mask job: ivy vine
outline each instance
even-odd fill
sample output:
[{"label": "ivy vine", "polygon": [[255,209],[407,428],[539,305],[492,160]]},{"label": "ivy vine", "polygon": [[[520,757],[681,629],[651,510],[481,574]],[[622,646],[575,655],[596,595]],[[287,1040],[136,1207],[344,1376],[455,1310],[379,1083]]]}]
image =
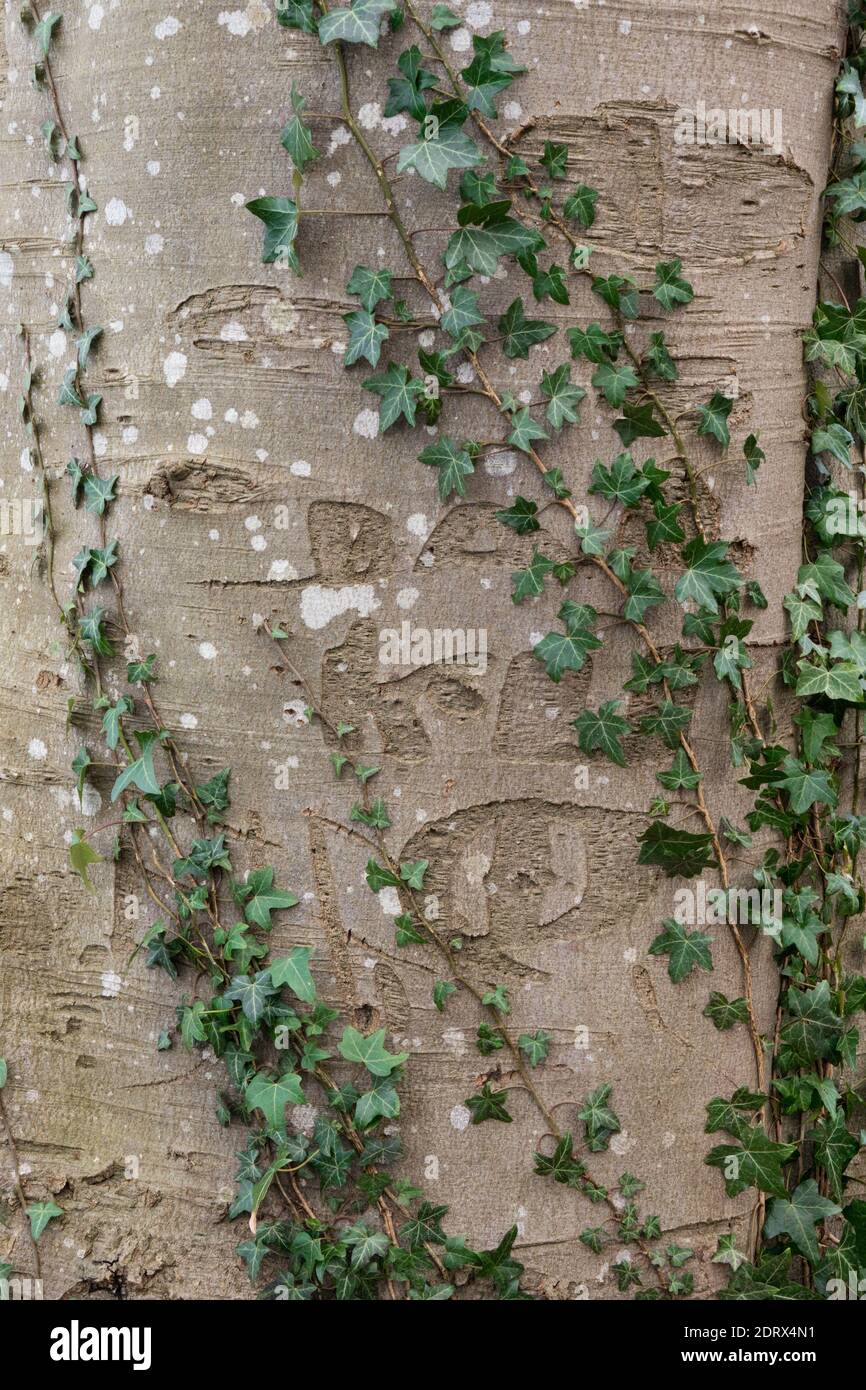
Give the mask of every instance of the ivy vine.
[{"label": "ivy vine", "polygon": [[[412,0],[355,0],[345,8],[310,0],[275,0],[279,24],[317,39],[335,66],[342,117],[400,242],[405,264],[354,267],[343,364],[377,400],[380,430],[436,429],[417,459],[434,470],[442,504],[467,496],[478,464],[490,450],[515,450],[541,482],[540,500],[520,493],[497,511],[498,522],[532,544],[511,582],[513,603],[526,604],[558,585],[558,623],[532,649],[552,682],[569,681],[601,652],[611,627],[625,627],[635,643],[623,696],[583,710],[573,724],[577,748],[623,767],[631,739],[646,738],[666,749],[636,859],[677,881],[715,876],[710,923],[730,934],[741,966],[741,995],[707,991],[707,1027],[746,1030],[754,1073],[732,1093],[707,1101],[708,1165],[719,1170],[729,1196],[753,1193],[747,1250],[723,1234],[713,1259],[729,1269],[721,1299],[817,1299],[866,1274],[866,1205],[848,1171],[866,1139],[851,1126],[863,1102],[855,1080],[859,1014],[866,998],[850,927],[866,905],[859,860],[866,833],[859,807],[866,670],[863,510],[840,470],[866,472],[866,299],[820,302],[804,347],[814,372],[808,404],[812,460],[802,567],[785,602],[792,635],[781,662],[782,708],[753,686],[748,637],[766,598],[708,517],[694,440],[707,439],[722,463],[739,456],[744,488],[755,484],[764,456],[757,432],[732,440],[732,399],[720,389],[685,413],[671,403],[678,372],[673,334],[694,293],[680,260],[659,261],[652,278],[596,271],[605,249],[593,239],[599,192],[570,178],[568,146],[547,139],[537,158],[522,154],[526,130],[497,134],[497,101],[522,72],[500,33],[474,37],[467,67],[452,68],[440,36],[461,22],[443,3],[422,14]],[[72,727],[100,731],[104,752],[97,761],[85,738],[72,764],[80,802],[87,779],[108,768],[118,819],[74,837],[69,860],[85,886],[101,860],[131,854],[157,914],[136,950],[186,990],[158,1046],[209,1047],[227,1066],[216,1117],[247,1130],[230,1215],[248,1226],[238,1248],[261,1298],[449,1299],[474,1282],[487,1297],[531,1298],[511,1228],[493,1250],[477,1250],[442,1226],[448,1210],[390,1171],[403,1154],[395,1131],[407,1055],[387,1050],[384,1028],[365,1035],[322,998],[310,947],[269,955],[273,918],[298,906],[268,864],[239,869],[227,825],[230,769],[198,782],[158,710],[156,655],[141,653],[124,614],[121,549],[109,530],[120,478],[100,476],[93,439],[102,399],[87,383],[102,329],[85,321],[82,287],[95,273],[85,245],[89,197],[80,142],[66,127],[51,61],[62,20],[30,0],[21,15],[37,46],[33,77],[48,103],[43,133],[51,162],[68,171],[70,285],[60,322],[77,349],[56,404],[76,413],[84,455],[67,463],[65,507],[91,518],[67,597],[53,563],[58,474],[41,446],[37,372],[23,327],[21,414],[48,521],[41,563],[82,685],[69,710]],[[542,1085],[551,1034],[521,1031],[506,984],[477,974],[462,941],[423,913],[426,860],[405,860],[389,846],[389,811],[357,729],[321,708],[301,670],[289,624],[276,619],[266,627],[327,745],[335,777],[353,785],[340,831],[365,845],[367,887],[397,893],[396,946],[430,951],[440,963],[432,1001],[443,1014],[459,990],[478,1006],[477,1050],[489,1065],[465,1103],[475,1124],[512,1122],[505,1079],[528,1094],[545,1125],[534,1171],[596,1204],[603,1218],[579,1237],[593,1253],[624,1246],[611,1268],[619,1291],[644,1299],[689,1296],[691,1248],[664,1241],[660,1219],[639,1209],[640,1179],[627,1172],[610,1188],[592,1175],[591,1158],[621,1130],[609,1083],[572,1102],[573,1124],[561,1126]],[[856,7],[840,78],[825,240],[866,264],[847,223],[866,220],[866,164],[855,131],[866,122],[864,12]],[[319,156],[303,93],[292,87],[281,141],[292,165],[291,191],[247,204],[264,229],[263,262],[299,272],[305,249],[304,175]],[[731,764],[753,801],[742,828],[713,809],[690,730],[692,697],[705,677],[723,685],[728,706]],[[359,45],[376,48],[384,37],[398,41],[383,114],[408,116],[418,131],[395,155],[381,155],[355,116],[351,84]],[[622,450],[608,463],[596,461],[584,501],[557,453],[591,386],[608,407]],[[502,386],[503,359],[531,363],[535,346],[560,340],[543,304],[567,306],[579,281],[598,297],[598,320],[566,329],[559,365],[543,370],[527,399]],[[676,982],[713,969],[713,934],[669,917],[645,944]],[[436,256],[422,257],[394,186],[411,171],[438,191],[446,237]],[[779,1006],[772,1036],[759,1029],[751,952],[768,937],[779,969]],[[484,286],[506,256],[515,262],[527,284],[501,315],[486,308]],[[466,438],[451,418],[468,395],[488,411],[485,438]],[[62,1209],[50,1200],[28,1200],[15,1162],[34,1245]],[[566,513],[574,543],[565,558],[544,521],[548,507]],[[657,612],[672,607],[680,613],[680,640],[664,644],[653,632]],[[399,354],[400,330],[431,327],[434,345]],[[315,1101],[320,1112],[311,1137],[294,1124],[291,1107]],[[590,575],[610,593],[605,612],[584,600]],[[122,655],[127,693],[111,699]],[[101,854],[91,840],[114,830]]]}]

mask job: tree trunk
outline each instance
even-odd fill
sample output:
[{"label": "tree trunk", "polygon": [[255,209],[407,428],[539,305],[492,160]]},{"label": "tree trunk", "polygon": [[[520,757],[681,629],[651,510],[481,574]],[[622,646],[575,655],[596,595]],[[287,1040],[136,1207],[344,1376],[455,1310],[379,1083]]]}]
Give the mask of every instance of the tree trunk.
[{"label": "tree trunk", "polygon": [[[399,1127],[408,1151],[402,1172],[450,1210],[447,1227],[485,1249],[517,1222],[519,1256],[546,1297],[617,1297],[602,1275],[619,1246],[597,1257],[577,1239],[597,1218],[584,1197],[532,1174],[546,1126],[520,1087],[510,1093],[513,1124],[472,1126],[464,1103],[486,1065],[474,1048],[478,1008],[461,994],[439,1014],[430,997],[441,967],[430,954],[395,950],[392,905],[364,887],[365,848],[330,823],[346,823],[352,791],[333,778],[320,728],[297,717],[307,698],[263,631],[275,620],[291,633],[292,660],[332,718],[357,724],[394,823],[387,835],[395,857],[430,860],[426,905],[476,977],[510,987],[515,1031],[549,1030],[554,1044],[537,1084],[564,1128],[577,1129],[574,1102],[609,1081],[623,1129],[592,1167],[603,1181],[634,1172],[668,1240],[694,1245],[697,1289],[705,1294],[720,1282],[710,1258],[720,1232],[747,1234],[749,1199],[726,1200],[718,1173],[705,1165],[704,1105],[719,1089],[756,1082],[746,1030],[718,1034],[703,1017],[707,976],[674,985],[647,947],[673,909],[671,881],[637,865],[636,840],[657,787],[660,745],[636,744],[627,770],[580,754],[570,720],[621,690],[632,646],[622,628],[607,633],[604,657],[553,687],[530,648],[555,622],[557,594],[514,607],[509,579],[533,548],[493,519],[515,494],[550,500],[523,455],[492,454],[463,498],[441,503],[413,433],[377,433],[376,400],[340,362],[354,264],[406,266],[375,182],[341,120],[336,64],[312,37],[280,28],[264,0],[231,11],[183,0],[109,0],[67,11],[53,49],[58,90],[96,205],[85,240],[96,275],[81,287],[89,323],[105,327],[92,368],[104,398],[97,444],[103,474],[120,474],[116,512],[129,621],[142,652],[158,654],[162,714],[181,738],[197,782],[232,766],[231,828],[242,869],[271,863],[303,902],[275,928],[274,949],[311,944],[326,998],[366,1030],[379,1025],[411,1059]],[[592,265],[602,273],[651,273],[656,261],[679,257],[697,295],[667,331],[681,374],[668,396],[677,414],[726,389],[735,441],[758,429],[767,456],[755,489],[703,439],[695,442],[703,510],[769,599],[753,633],[756,686],[770,676],[800,555],[805,385],[800,337],[813,310],[834,81],[844,18],[839,0],[782,0],[753,24],[739,5],[554,3],[543,11],[451,0],[466,24],[442,39],[460,66],[471,35],[501,29],[526,72],[504,109],[503,131],[527,123],[519,152],[538,155],[546,138],[567,143],[569,178],[600,189]],[[248,1297],[226,1210],[242,1129],[216,1122],[221,1063],[156,1041],[193,982],[148,969],[135,947],[156,916],[129,855],[94,867],[92,895],[67,867],[70,832],[112,821],[109,769],[93,769],[79,810],[70,765],[82,742],[98,747],[98,715],[69,730],[66,703],[78,688],[34,548],[14,534],[3,545],[1,1042],[10,1070],[4,1101],[28,1201],[52,1195],[65,1210],[40,1241],[47,1297]],[[55,327],[70,272],[62,167],[52,166],[39,135],[47,100],[28,83],[33,47],[7,6],[0,271],[9,290],[0,382],[6,391],[5,497],[34,495],[14,406],[22,369],[17,321],[30,327],[48,467],[60,473],[81,442],[54,402],[71,351]],[[261,232],[243,201],[290,191],[290,166],[279,139],[294,82],[308,102],[321,159],[308,174],[298,246],[304,277],[261,263]],[[486,633],[486,671],[465,664],[394,668],[380,662],[380,633],[402,626]],[[348,54],[352,109],[379,155],[402,143],[380,106],[403,37]],[[699,697],[691,726],[713,804],[736,821],[743,809],[728,761],[725,697],[715,684]],[[678,142],[684,107],[780,111],[778,148]],[[581,425],[562,439],[555,461],[582,500],[597,456],[608,462],[621,446],[589,391]],[[59,584],[95,525],[58,481],[53,487]],[[410,227],[441,228],[454,203],[414,177],[396,185]],[[752,953],[761,1029],[773,1030],[778,976],[767,940]],[[713,989],[742,992],[734,942],[717,931]],[[28,1266],[27,1238],[12,1195],[0,1255]],[[564,327],[600,317],[588,287],[548,316]],[[486,291],[503,310],[518,292],[512,261]],[[498,422],[469,397],[464,428],[486,438]],[[549,545],[567,547],[565,517],[544,514]],[[520,362],[497,379],[516,394],[533,383]],[[414,239],[429,262],[445,241],[433,230]],[[605,609],[604,588],[587,578],[579,596]],[[12,1189],[8,1144],[2,1182]]]}]

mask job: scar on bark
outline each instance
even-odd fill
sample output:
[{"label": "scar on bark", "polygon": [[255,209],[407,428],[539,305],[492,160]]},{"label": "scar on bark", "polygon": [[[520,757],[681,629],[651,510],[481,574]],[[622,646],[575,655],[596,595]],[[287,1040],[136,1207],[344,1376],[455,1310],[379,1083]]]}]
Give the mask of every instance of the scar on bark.
[{"label": "scar on bark", "polygon": [[341,1003],[345,1012],[354,1015],[355,1024],[362,1020],[366,1009],[359,997],[349,949],[349,938],[340,914],[332,867],[323,827],[312,817],[307,817],[307,822],[319,920],[328,950]]}]

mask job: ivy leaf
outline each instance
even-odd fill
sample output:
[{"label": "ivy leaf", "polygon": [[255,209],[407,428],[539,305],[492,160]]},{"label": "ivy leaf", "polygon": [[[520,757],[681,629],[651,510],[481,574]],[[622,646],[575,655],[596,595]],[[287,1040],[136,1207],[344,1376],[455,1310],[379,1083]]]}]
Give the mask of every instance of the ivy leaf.
[{"label": "ivy leaf", "polygon": [[273,984],[278,987],[288,986],[296,996],[304,1002],[311,1004],[316,1001],[316,987],[310,970],[309,961],[313,954],[313,948],[295,947],[289,956],[275,959],[271,962],[270,973]]},{"label": "ivy leaf", "polygon": [[384,1045],[385,1029],[381,1029],[366,1037],[351,1026],[347,1026],[344,1030],[339,1046],[340,1053],[346,1060],[363,1064],[370,1073],[377,1077],[387,1077],[397,1067],[403,1064],[408,1058],[409,1053],[389,1054]]},{"label": "ivy leaf", "polygon": [[712,938],[699,931],[689,932],[683,926],[672,919],[666,919],[663,924],[664,930],[653,939],[648,952],[653,955],[668,955],[668,973],[673,983],[678,983],[697,967],[712,973],[713,966],[710,948]]},{"label": "ivy leaf", "polygon": [[283,1129],[285,1124],[285,1108],[287,1104],[305,1104],[300,1075],[293,1073],[285,1073],[274,1079],[268,1072],[257,1072],[247,1086],[243,1097],[248,1108],[261,1110],[270,1129],[275,1130]]},{"label": "ivy leaf", "polygon": [[626,507],[635,507],[649,485],[649,479],[635,467],[630,454],[626,452],[617,456],[609,469],[599,461],[595,462],[589,492],[603,496],[611,501],[620,503]]},{"label": "ivy leaf", "polygon": [[821,1060],[833,1056],[844,1028],[842,1020],[832,1009],[829,981],[823,980],[817,986],[804,990],[789,988],[785,996],[788,1019],[781,1031],[781,1042],[791,1047],[797,1056],[805,1062]]},{"label": "ivy leaf", "polygon": [[696,432],[700,436],[712,436],[726,449],[730,443],[730,434],[727,422],[733,406],[733,401],[717,390],[707,404],[698,406],[699,424]]},{"label": "ivy leaf", "polygon": [[434,1005],[440,1013],[444,1012],[444,1005],[448,998],[456,992],[456,987],[451,981],[438,981],[434,984],[433,993],[432,991]]},{"label": "ivy leaf", "polygon": [[759,446],[756,434],[750,434],[745,440],[743,449],[746,466],[746,477],[747,485],[754,485],[757,471],[766,456],[764,452]]},{"label": "ivy leaf", "polygon": [[276,992],[269,970],[257,972],[254,976],[240,975],[233,977],[230,987],[225,992],[225,997],[239,1003],[246,1018],[254,1025],[258,1025],[264,1014],[270,999]]},{"label": "ivy leaf", "polygon": [[623,403],[628,390],[637,386],[640,382],[633,368],[629,363],[618,366],[606,360],[601,360],[591,378],[592,384],[597,390],[601,390],[609,404],[619,408]]},{"label": "ivy leaf", "polygon": [[[717,1145],[704,1160],[707,1165],[719,1168],[725,1175],[726,1193],[734,1197],[751,1186],[785,1200],[788,1195],[781,1167],[798,1153],[797,1143],[785,1144],[772,1141],[761,1126],[751,1126],[741,1123],[737,1134],[741,1143]],[[731,1172],[736,1176],[727,1176]]]},{"label": "ivy leaf", "polygon": [[458,16],[445,4],[437,3],[433,7],[430,23],[432,28],[437,31],[458,27],[463,23],[462,19]]},{"label": "ivy leaf", "polygon": [[112,803],[130,785],[135,785],[141,791],[150,795],[158,795],[161,789],[159,780],[155,771],[153,761],[155,745],[163,739],[165,731],[139,731],[134,735],[140,750],[139,756],[126,766],[117,777],[112,787],[111,798]]},{"label": "ivy leaf", "polygon": [[48,12],[36,25],[33,32],[34,38],[43,56],[47,56],[52,42],[54,29],[61,21],[62,15],[55,12]]},{"label": "ivy leaf", "polygon": [[579,419],[578,408],[586,393],[582,387],[572,384],[570,378],[571,367],[567,363],[561,365],[552,372],[543,372],[541,380],[541,390],[548,402],[546,413],[547,419],[555,429],[560,430],[565,423],[577,423]]},{"label": "ivy leaf", "polygon": [[545,557],[541,552],[536,549],[533,554],[530,564],[527,568],[512,572],[512,599],[515,604],[521,603],[525,598],[537,596],[544,592],[544,579],[554,570],[554,563]]},{"label": "ivy leaf", "polygon": [[594,224],[596,212],[596,203],[599,195],[597,190],[581,183],[570,196],[564,202],[562,211],[565,218],[578,221],[583,227],[588,228]]},{"label": "ivy leaf", "polygon": [[85,511],[91,514],[103,515],[108,504],[115,500],[115,489],[120,475],[115,474],[106,479],[94,474],[84,473],[83,480]]},{"label": "ivy leaf", "polygon": [[702,774],[696,772],[692,769],[684,749],[680,746],[676,752],[672,766],[670,770],[656,774],[656,778],[666,790],[694,789],[702,779]]},{"label": "ivy leaf", "polygon": [[508,438],[508,442],[523,452],[530,453],[533,441],[540,440],[547,440],[549,436],[545,430],[533,420],[528,405],[515,412],[512,418],[512,430]]},{"label": "ivy leaf", "polygon": [[588,627],[575,627],[564,633],[550,632],[532,648],[535,657],[544,663],[548,676],[558,684],[567,670],[579,671],[585,663],[588,652],[600,648],[602,643]]},{"label": "ivy leaf", "polygon": [[425,448],[418,457],[421,463],[438,468],[438,484],[439,496],[446,502],[454,491],[461,496],[465,495],[466,490],[464,478],[474,473],[474,465],[467,451],[460,447],[450,436],[441,436],[433,443]]},{"label": "ivy leaf", "polygon": [[347,292],[358,297],[363,308],[371,313],[381,301],[389,299],[392,295],[392,272],[384,269],[371,269],[363,265],[357,264],[346,286]]},{"label": "ivy leaf", "polygon": [[623,340],[622,334],[617,331],[608,333],[602,329],[599,323],[595,322],[588,325],[586,329],[574,328],[567,330],[566,334],[571,348],[572,355],[576,360],[583,355],[590,362],[599,364],[616,359]]},{"label": "ivy leaf", "polygon": [[514,75],[525,70],[514,63],[504,48],[491,50],[491,43],[498,38],[495,34],[486,39],[473,35],[474,56],[471,63],[460,72],[467,89],[467,101],[470,109],[480,111],[488,117],[496,118],[498,114],[494,101],[495,97],[514,81]]},{"label": "ivy leaf", "polygon": [[805,813],[813,804],[818,803],[834,806],[837,804],[837,795],[830,781],[830,775],[826,770],[818,768],[806,768],[795,758],[787,756],[781,766],[785,775],[778,779],[777,785],[788,792],[790,807],[794,814],[799,815]]},{"label": "ivy leaf", "polygon": [[842,1195],[845,1170],[860,1150],[860,1143],[847,1129],[843,1113],[839,1110],[832,1119],[822,1117],[809,1137],[815,1144],[815,1162],[826,1172],[833,1197],[838,1201]]},{"label": "ivy leaf", "polygon": [[588,1149],[592,1152],[600,1152],[608,1149],[610,1140],[613,1135],[620,1132],[621,1126],[619,1119],[608,1103],[613,1087],[609,1084],[603,1084],[587,1096],[582,1107],[578,1112],[578,1118],[584,1122],[586,1129],[586,1140]]},{"label": "ivy leaf", "polygon": [[624,606],[623,614],[627,621],[642,623],[649,608],[664,602],[664,592],[652,572],[648,570],[632,570],[627,579],[628,597]]},{"label": "ivy leaf", "polygon": [[467,112],[466,106],[455,100],[435,104],[425,119],[424,128],[430,128],[430,136],[400,148],[397,163],[398,174],[411,167],[424,179],[442,190],[446,189],[448,172],[454,169],[465,169],[484,163],[484,157],[476,144],[461,128]]},{"label": "ivy leaf", "polygon": [[789,1198],[776,1198],[770,1203],[764,1227],[764,1235],[771,1238],[781,1235],[787,1235],[795,1246],[814,1266],[821,1257],[814,1228],[818,1222],[841,1213],[841,1208],[820,1193],[814,1179],[808,1179],[800,1184]]},{"label": "ivy leaf", "polygon": [[345,367],[351,366],[363,356],[372,366],[378,365],[382,343],[390,337],[388,327],[377,322],[371,313],[363,309],[354,311],[342,317],[350,332],[350,336],[343,359]]},{"label": "ivy leaf", "polygon": [[637,287],[631,278],[612,274],[609,278],[595,277],[592,283],[592,290],[612,308],[619,311],[625,319],[637,319],[639,312],[639,299]]},{"label": "ivy leaf", "polygon": [[650,714],[642,717],[640,724],[641,733],[658,735],[672,750],[678,746],[680,733],[690,722],[692,712],[666,699],[653,709]]},{"label": "ivy leaf", "polygon": [[680,543],[684,538],[684,533],[678,519],[682,504],[676,503],[668,505],[658,499],[653,505],[653,520],[646,522],[646,531],[649,547],[652,552],[662,543]]},{"label": "ivy leaf", "polygon": [[143,684],[153,682],[156,678],[153,670],[156,659],[156,654],[150,654],[141,660],[127,663],[127,680],[129,684]]},{"label": "ivy leaf", "polygon": [[402,416],[410,426],[414,426],[418,397],[424,393],[424,382],[411,378],[406,366],[392,362],[385,372],[366,379],[363,383],[363,388],[379,395],[381,400],[380,411],[380,429],[383,433]]},{"label": "ivy leaf", "polygon": [[678,370],[674,361],[670,354],[663,332],[658,331],[650,334],[650,345],[644,352],[642,361],[646,368],[659,379],[671,382],[677,380]]},{"label": "ivy leaf", "polygon": [[674,259],[668,262],[661,262],[656,265],[656,281],[652,293],[665,310],[671,310],[678,304],[687,304],[695,297],[692,285],[679,274],[682,267],[680,259]]},{"label": "ivy leaf", "polygon": [[30,1203],[26,1208],[26,1213],[30,1221],[31,1232],[33,1240],[37,1242],[51,1220],[65,1214],[64,1209],[58,1205],[51,1199]]},{"label": "ivy leaf", "polygon": [[87,843],[85,830],[75,829],[69,847],[70,866],[80,877],[87,891],[95,891],[94,885],[90,879],[88,871],[92,864],[103,862],[102,857]]},{"label": "ivy leaf", "polygon": [[426,90],[436,86],[436,76],[423,67],[421,50],[415,44],[398,56],[397,64],[402,76],[388,79],[388,98],[384,110],[385,117],[390,118],[404,111],[409,112],[418,122],[423,122],[427,113],[427,103],[423,94]]},{"label": "ivy leaf", "polygon": [[669,826],[662,821],[657,820],[652,822],[640,838],[639,864],[658,865],[670,876],[695,877],[706,868],[714,866],[712,838],[708,833],[696,833]]},{"label": "ivy leaf", "polygon": [[717,596],[728,594],[739,586],[740,576],[732,563],[727,559],[728,543],[723,541],[707,542],[697,536],[682,549],[682,557],[687,568],[675,586],[675,597],[683,605],[690,600],[713,615],[718,613]]},{"label": "ivy leaf", "polygon": [[540,1028],[531,1034],[521,1033],[518,1038],[518,1046],[526,1057],[531,1067],[536,1067],[547,1058],[552,1040],[552,1035]]},{"label": "ivy leaf", "polygon": [[572,1133],[565,1133],[557,1144],[553,1156],[548,1156],[539,1152],[533,1153],[535,1174],[551,1176],[554,1180],[576,1189],[585,1171],[584,1167],[574,1155]]},{"label": "ivy leaf", "polygon": [[498,322],[499,331],[503,338],[503,351],[508,358],[527,358],[530,347],[544,341],[556,332],[556,326],[542,320],[532,320],[525,317],[522,298],[516,298],[501,317]]},{"label": "ivy leaf", "polygon": [[319,41],[324,45],[337,41],[365,44],[374,48],[378,47],[380,20],[383,14],[393,12],[396,7],[395,0],[353,0],[349,7],[331,9],[318,20]]},{"label": "ivy leaf", "polygon": [[465,1099],[464,1104],[470,1110],[473,1124],[479,1124],[489,1119],[507,1123],[511,1123],[513,1118],[507,1110],[503,1099],[505,1091],[493,1092],[489,1082],[484,1082],[480,1094]]},{"label": "ivy leaf", "polygon": [[513,530],[519,535],[526,535],[539,530],[539,523],[536,518],[538,507],[533,500],[518,495],[509,508],[500,510],[495,513],[496,519]]},{"label": "ivy leaf", "polygon": [[739,1022],[748,1023],[749,1017],[747,1001],[743,998],[730,1000],[722,993],[714,991],[710,994],[708,1003],[703,1012],[703,1016],[711,1019],[715,1027],[720,1031],[727,1031]]},{"label": "ivy leaf", "polygon": [[620,766],[625,766],[625,757],[622,746],[622,737],[634,731],[628,722],[617,713],[621,702],[613,700],[603,703],[597,713],[585,708],[572,724],[579,734],[579,746],[584,752],[591,753],[597,750],[603,751],[607,757]]},{"label": "ivy leaf", "polygon": [[633,441],[640,438],[657,438],[665,435],[665,429],[654,417],[654,404],[650,401],[644,404],[637,404],[625,402],[622,408],[623,414],[614,421],[614,428],[618,434],[624,447],[628,448]]},{"label": "ivy leaf", "polygon": [[454,270],[459,266],[465,266],[483,275],[491,276],[495,273],[500,257],[507,254],[519,254],[543,248],[544,242],[537,232],[511,217],[503,216],[482,226],[474,225],[461,226],[450,238],[445,253],[445,262],[447,270]]},{"label": "ivy leaf", "polygon": [[274,872],[273,867],[264,867],[250,872],[245,883],[235,886],[239,901],[244,904],[244,914],[247,921],[266,931],[270,931],[272,927],[271,916],[272,911],[294,907],[300,901],[294,894],[273,888]]},{"label": "ivy leaf", "polygon": [[301,30],[311,34],[316,34],[316,22],[313,10],[313,0],[280,0],[279,4],[275,6],[278,23],[284,27]]},{"label": "ivy leaf", "polygon": [[721,1234],[718,1239],[716,1251],[712,1257],[712,1262],[724,1264],[728,1264],[734,1273],[747,1261],[747,1256],[736,1248],[736,1237],[732,1234]]},{"label": "ivy leaf", "polygon": [[245,208],[264,223],[263,263],[268,264],[276,262],[287,265],[295,271],[299,270],[299,259],[294,245],[298,229],[298,212],[296,203],[287,197],[259,197],[246,203]]},{"label": "ivy leaf", "polygon": [[478,297],[476,292],[458,284],[450,295],[450,308],[442,315],[441,326],[451,337],[458,338],[464,330],[485,322],[484,315],[478,311]]},{"label": "ivy leaf", "polygon": [[293,81],[291,91],[291,100],[293,114],[281,133],[281,144],[289,154],[294,166],[302,175],[305,171],[306,166],[317,159],[321,153],[313,146],[311,128],[304,122],[303,115],[306,103],[299,93],[296,85]]},{"label": "ivy leaf", "polygon": [[103,334],[102,326],[93,326],[86,329],[82,335],[75,340],[79,365],[82,371],[85,369],[89,355],[94,344]]}]

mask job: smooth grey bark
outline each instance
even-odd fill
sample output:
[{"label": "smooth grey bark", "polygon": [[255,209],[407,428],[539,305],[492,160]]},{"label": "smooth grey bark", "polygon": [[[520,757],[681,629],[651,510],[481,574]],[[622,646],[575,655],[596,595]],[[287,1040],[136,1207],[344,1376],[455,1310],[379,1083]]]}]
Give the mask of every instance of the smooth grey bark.
[{"label": "smooth grey bark", "polygon": [[[327,997],[412,1052],[400,1129],[409,1152],[404,1171],[450,1208],[449,1227],[489,1246],[516,1220],[520,1256],[547,1297],[612,1297],[605,1264],[577,1241],[595,1213],[580,1196],[533,1176],[530,1156],[544,1129],[524,1094],[512,1093],[514,1125],[470,1127],[463,1102],[483,1065],[473,1047],[476,1011],[458,997],[441,1017],[430,1000],[440,965],[422,952],[396,953],[391,918],[363,884],[363,849],[302,812],[344,820],[350,793],[333,780],[319,733],[295,720],[298,691],[257,629],[261,617],[282,619],[295,634],[294,655],[332,714],[358,723],[382,764],[394,851],[431,859],[429,912],[465,937],[468,966],[511,987],[519,1030],[548,1029],[555,1043],[539,1082],[565,1124],[574,1125],[574,1100],[610,1080],[624,1131],[592,1166],[603,1178],[635,1172],[668,1238],[695,1245],[698,1291],[719,1282],[709,1258],[719,1232],[743,1225],[748,1200],[726,1201],[717,1173],[705,1167],[704,1103],[720,1089],[754,1080],[746,1035],[716,1033],[702,1016],[708,976],[674,987],[646,947],[671,909],[671,885],[636,865],[636,843],[663,749],[638,746],[627,772],[593,760],[585,788],[570,719],[621,689],[631,644],[617,632],[591,667],[553,688],[529,650],[555,615],[556,595],[515,609],[509,575],[532,551],[492,519],[507,496],[542,494],[516,456],[479,471],[465,503],[442,505],[409,433],[376,434],[375,400],[340,363],[346,279],[357,261],[403,269],[402,253],[360,156],[344,136],[334,64],[311,37],[279,29],[264,2],[228,11],[186,0],[107,0],[66,10],[56,52],[61,101],[85,148],[87,181],[101,211],[88,224],[87,248],[97,274],[84,288],[88,321],[106,326],[95,364],[104,398],[100,465],[120,474],[119,532],[129,615],[143,650],[159,654],[161,703],[201,780],[229,763],[241,865],[272,863],[304,902],[278,926],[274,945],[313,944]],[[755,489],[705,441],[696,442],[706,513],[770,601],[755,630],[756,682],[770,672],[799,555],[804,453],[800,333],[812,316],[832,93],[844,18],[838,0],[784,0],[747,25],[741,5],[554,3],[544,9],[451,0],[467,23],[450,42],[459,62],[472,33],[502,28],[528,72],[505,107],[504,129],[532,120],[521,148],[538,153],[546,137],[569,144],[569,176],[600,189],[593,264],[646,277],[657,259],[681,258],[697,298],[668,330],[682,374],[670,398],[682,412],[722,387],[737,400],[730,422],[735,441],[759,430],[767,457]],[[54,1195],[67,1212],[42,1238],[47,1296],[229,1297],[249,1291],[224,1214],[241,1131],[220,1129],[213,1114],[221,1064],[154,1043],[173,1018],[183,988],[128,958],[153,914],[130,863],[99,866],[92,897],[68,870],[65,840],[75,825],[107,820],[109,783],[96,779],[80,812],[68,770],[83,731],[66,728],[66,701],[76,688],[32,549],[10,535],[0,554],[3,598],[0,1051],[10,1062],[6,1100],[30,1198]],[[29,50],[7,5],[0,231],[5,496],[31,496],[15,402],[21,362],[13,324],[27,321],[33,337],[50,466],[60,472],[77,441],[53,403],[69,352],[54,327],[69,271],[61,169],[51,169],[38,132],[48,110],[28,83]],[[260,264],[260,228],[241,207],[245,198],[288,191],[288,162],[278,143],[293,80],[309,100],[322,159],[310,172],[305,203],[333,213],[302,224],[302,280]],[[415,626],[487,629],[488,671],[437,667],[397,677],[378,662],[378,633],[409,618]],[[782,152],[677,144],[678,110],[699,103],[781,111]],[[697,701],[693,728],[713,808],[736,817],[740,804],[727,761],[724,696],[711,689]],[[380,117],[387,70],[402,45],[388,40],[384,54],[350,54],[353,107],[379,151],[396,150],[401,135]],[[589,394],[580,426],[562,441],[557,461],[582,496],[594,461],[619,451],[608,413]],[[57,483],[58,573],[63,577],[87,526]],[[442,226],[441,203],[416,178],[397,185],[410,224]],[[566,354],[558,338],[525,365],[502,369],[503,384],[519,392]],[[753,951],[762,1026],[773,1023],[776,982],[767,942]],[[712,987],[740,994],[736,951],[720,935]],[[599,318],[599,303],[583,292],[553,317],[564,325]],[[0,1257],[29,1258],[19,1214],[11,1210]],[[511,267],[489,285],[490,302],[505,306],[523,287]],[[434,232],[416,243],[429,260],[444,240]],[[545,515],[555,545],[569,542],[559,518]],[[605,608],[605,592],[588,580],[584,596]]]}]

